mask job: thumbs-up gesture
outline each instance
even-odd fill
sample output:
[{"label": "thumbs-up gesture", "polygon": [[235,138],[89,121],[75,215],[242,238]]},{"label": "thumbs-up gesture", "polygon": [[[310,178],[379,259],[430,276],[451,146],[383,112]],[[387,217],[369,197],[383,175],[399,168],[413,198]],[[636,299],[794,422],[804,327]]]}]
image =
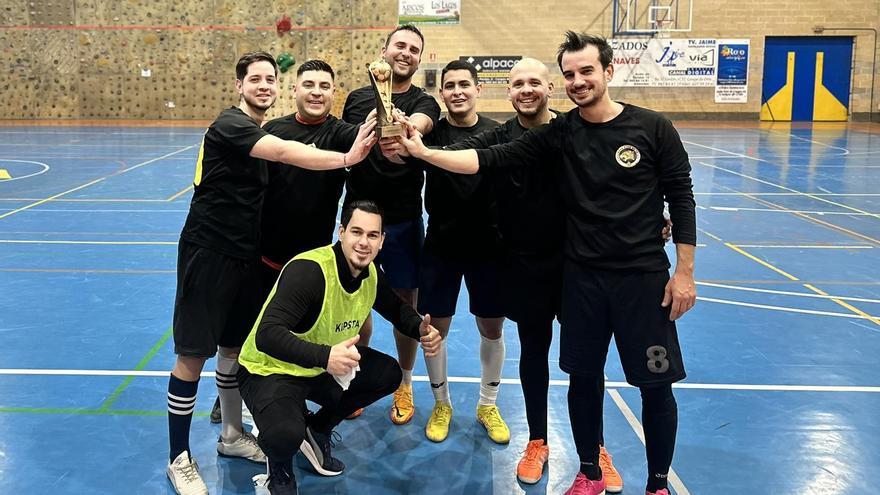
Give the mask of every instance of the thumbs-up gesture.
[{"label": "thumbs-up gesture", "polygon": [[439,350],[442,342],[442,338],[438,330],[431,325],[431,318],[429,314],[425,314],[419,328],[421,336],[420,340],[425,357],[434,357]]},{"label": "thumbs-up gesture", "polygon": [[331,347],[331,350],[326,369],[332,375],[343,376],[349,374],[354,367],[358,366],[360,358],[360,354],[355,346],[361,336],[356,335],[355,336]]}]

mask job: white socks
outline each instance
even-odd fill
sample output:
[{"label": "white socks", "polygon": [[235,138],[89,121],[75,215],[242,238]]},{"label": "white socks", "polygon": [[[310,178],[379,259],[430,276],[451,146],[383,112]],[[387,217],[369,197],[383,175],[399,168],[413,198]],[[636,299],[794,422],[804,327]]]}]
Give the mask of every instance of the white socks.
[{"label": "white socks", "polygon": [[498,391],[500,384],[505,355],[505,346],[503,337],[493,340],[487,339],[481,335],[480,351],[481,369],[481,378],[479,406],[494,405],[496,402]]},{"label": "white socks", "polygon": [[429,358],[425,358],[428,375],[435,401],[451,404],[448,382],[447,361],[447,350],[446,339],[443,339],[438,352],[434,357]]},{"label": "white socks", "polygon": [[242,401],[237,381],[236,375],[239,366],[237,358],[228,357],[218,353],[216,367],[216,381],[221,409],[222,423],[221,438],[226,441],[233,441],[242,436]]},{"label": "white socks", "polygon": [[406,385],[412,385],[413,370],[412,369],[408,370],[401,368],[402,376],[401,384]]}]

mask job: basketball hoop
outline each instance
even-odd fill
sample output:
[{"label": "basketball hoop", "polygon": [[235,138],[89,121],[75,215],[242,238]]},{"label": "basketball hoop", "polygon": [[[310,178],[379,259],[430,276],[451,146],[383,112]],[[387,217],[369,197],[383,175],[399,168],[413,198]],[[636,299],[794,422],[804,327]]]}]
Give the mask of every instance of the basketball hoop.
[{"label": "basketball hoop", "polygon": [[668,29],[670,25],[669,20],[665,19],[654,19],[655,35],[656,39],[666,39],[670,37],[670,32]]}]

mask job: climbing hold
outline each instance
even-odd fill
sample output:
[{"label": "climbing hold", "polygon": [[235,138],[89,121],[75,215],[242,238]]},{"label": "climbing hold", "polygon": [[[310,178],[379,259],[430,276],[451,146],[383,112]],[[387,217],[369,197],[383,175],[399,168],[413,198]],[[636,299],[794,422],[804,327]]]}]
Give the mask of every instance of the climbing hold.
[{"label": "climbing hold", "polygon": [[276,60],[279,70],[283,73],[287,72],[296,62],[294,57],[288,52],[284,52],[279,55]]}]

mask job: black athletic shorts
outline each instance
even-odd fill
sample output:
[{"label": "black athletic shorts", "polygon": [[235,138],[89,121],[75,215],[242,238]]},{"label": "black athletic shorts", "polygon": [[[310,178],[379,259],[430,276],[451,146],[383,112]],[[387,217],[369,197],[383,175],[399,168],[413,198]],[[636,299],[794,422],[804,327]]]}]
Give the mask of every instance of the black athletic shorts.
[{"label": "black athletic shorts", "polygon": [[417,289],[419,280],[419,263],[425,236],[424,224],[423,219],[419,218],[399,223],[384,225],[385,237],[382,248],[376,259],[376,264],[382,268],[389,283],[393,289]]},{"label": "black athletic shorts", "polygon": [[[398,363],[394,358],[374,349],[364,346],[356,346],[362,358],[359,363],[360,368],[346,393],[329,373],[325,372],[313,377],[303,377],[281,374],[272,374],[265,376],[250,373],[245,366],[240,366],[237,375],[240,390],[243,400],[251,412],[258,427],[264,431],[276,424],[292,417],[297,419],[306,417],[306,399],[332,409],[347,405],[347,409],[340,411],[341,415],[340,420],[358,408],[366,406],[380,398],[381,394],[377,395],[378,391],[385,390],[389,394],[398,387],[401,379]],[[288,417],[280,417],[271,410],[267,410],[267,406],[282,400],[293,409],[286,411]],[[345,394],[355,403],[340,404]]]},{"label": "black athletic shorts", "polygon": [[470,312],[475,316],[485,318],[496,318],[504,316],[503,298],[500,293],[499,264],[497,259],[485,259],[473,261],[466,261],[439,256],[427,244],[422,255],[419,283],[418,310],[421,314],[429,314],[436,317],[452,317],[455,313],[462,280],[463,278],[468,289]]},{"label": "black athletic shorts", "polygon": [[562,254],[532,255],[519,254],[507,252],[502,259],[500,274],[502,299],[506,308],[505,316],[518,323],[523,323],[551,321],[559,315],[562,286]]},{"label": "black athletic shorts", "polygon": [[583,267],[574,262],[564,261],[560,345],[560,368],[570,374],[593,376],[602,376],[611,337],[614,336],[627,382],[635,386],[646,386],[673,383],[686,377],[677,335],[675,322],[669,321],[670,307],[661,307],[665,286],[669,278],[668,272],[625,272],[601,270]]},{"label": "black athletic shorts", "polygon": [[253,326],[265,299],[260,289],[260,259],[244,260],[231,257],[181,239],[178,250],[177,285],[173,321],[173,331],[176,353],[183,356],[210,357],[215,355],[218,347],[241,347]]}]

